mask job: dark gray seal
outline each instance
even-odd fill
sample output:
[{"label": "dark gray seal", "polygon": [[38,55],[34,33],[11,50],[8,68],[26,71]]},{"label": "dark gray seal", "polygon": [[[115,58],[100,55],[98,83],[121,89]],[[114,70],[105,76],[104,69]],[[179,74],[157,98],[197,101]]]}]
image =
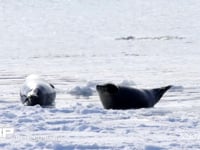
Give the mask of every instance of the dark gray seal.
[{"label": "dark gray seal", "polygon": [[97,84],[96,89],[100,97],[100,99],[105,109],[133,109],[146,108],[153,107],[160,99],[167,90],[173,86],[170,85],[165,87],[153,89],[139,89],[121,86],[117,86],[113,84],[109,83],[108,84],[102,85],[98,85]]},{"label": "dark gray seal", "polygon": [[22,86],[20,90],[20,95],[21,101],[24,105],[29,106],[33,106],[38,104],[42,106],[43,107],[54,107],[55,105],[56,92],[54,86],[51,84],[47,82],[43,79],[36,75],[31,75],[29,76],[28,76],[25,82]]}]

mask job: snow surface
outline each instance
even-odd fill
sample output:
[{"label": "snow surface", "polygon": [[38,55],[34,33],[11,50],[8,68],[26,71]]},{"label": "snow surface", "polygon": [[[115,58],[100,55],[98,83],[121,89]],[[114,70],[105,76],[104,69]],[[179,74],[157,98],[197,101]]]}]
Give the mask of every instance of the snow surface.
[{"label": "snow surface", "polygon": [[[144,150],[187,149],[200,149],[200,67],[199,51],[200,43],[199,39],[200,31],[200,3],[196,0],[175,0],[171,1],[163,0],[153,0],[149,1],[143,0],[66,0],[0,0],[0,91],[0,149],[11,150],[43,149],[47,150],[84,149],[129,149]],[[154,108],[134,110],[104,110],[95,89],[95,84],[102,84],[108,82],[140,88],[152,88],[165,86],[170,84],[174,85]],[[26,107],[20,103],[19,90],[25,79],[30,74],[39,74],[54,85],[57,91],[56,108]],[[3,137],[5,129],[14,129],[13,134],[7,134]]]}]

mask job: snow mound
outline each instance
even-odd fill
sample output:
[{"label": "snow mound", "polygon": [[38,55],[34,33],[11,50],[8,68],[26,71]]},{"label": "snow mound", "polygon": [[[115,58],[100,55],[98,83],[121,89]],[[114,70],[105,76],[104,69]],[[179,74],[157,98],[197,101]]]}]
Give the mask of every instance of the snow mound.
[{"label": "snow mound", "polygon": [[70,90],[69,91],[68,93],[74,96],[76,96],[76,98],[80,98],[81,96],[86,98],[90,98],[88,97],[93,96],[96,91],[96,87],[97,83],[95,82],[89,81],[86,85],[82,86],[76,86]]},{"label": "snow mound", "polygon": [[134,81],[130,80],[124,80],[118,85],[123,86],[135,86],[136,85]]},{"label": "snow mound", "polygon": [[150,146],[146,146],[145,149],[146,150],[165,150],[165,149],[160,147],[149,145]]}]

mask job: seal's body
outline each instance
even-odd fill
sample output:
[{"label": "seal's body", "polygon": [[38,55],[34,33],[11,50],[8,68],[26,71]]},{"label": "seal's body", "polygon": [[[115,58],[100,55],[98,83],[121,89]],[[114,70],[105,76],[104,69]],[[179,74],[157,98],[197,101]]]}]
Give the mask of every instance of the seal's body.
[{"label": "seal's body", "polygon": [[105,109],[133,109],[146,108],[153,107],[160,99],[163,95],[171,86],[167,86],[162,88],[150,89],[139,89],[127,87],[119,86],[117,86],[113,84],[107,83],[109,84],[101,85],[97,85],[96,87],[98,94],[99,92],[100,99]]},{"label": "seal's body", "polygon": [[28,76],[25,82],[22,86],[20,90],[20,94],[21,102],[25,105],[29,106],[33,106],[38,104],[42,106],[43,107],[51,107],[55,106],[55,103],[56,93],[55,89],[53,85],[46,82],[46,81],[35,75],[32,75]]}]

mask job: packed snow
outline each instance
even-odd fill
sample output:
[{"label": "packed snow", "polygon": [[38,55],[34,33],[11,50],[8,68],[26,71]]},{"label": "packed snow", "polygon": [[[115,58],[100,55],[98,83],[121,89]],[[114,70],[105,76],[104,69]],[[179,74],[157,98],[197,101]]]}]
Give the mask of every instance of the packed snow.
[{"label": "packed snow", "polygon": [[[129,149],[142,150],[191,149],[195,150],[200,149],[200,66],[199,36],[200,30],[200,3],[196,0],[175,0],[171,1],[157,0],[146,1],[142,0],[59,0],[0,0],[0,91],[0,149],[11,150],[39,150],[94,149]],[[97,84],[103,84],[110,83],[138,88],[156,88],[168,85],[174,85],[154,107],[149,109],[109,110],[104,109],[95,88]],[[38,105],[32,107],[24,106],[20,103],[19,91],[26,78],[29,74],[37,74],[55,86],[57,94],[55,108],[43,108]]]}]

